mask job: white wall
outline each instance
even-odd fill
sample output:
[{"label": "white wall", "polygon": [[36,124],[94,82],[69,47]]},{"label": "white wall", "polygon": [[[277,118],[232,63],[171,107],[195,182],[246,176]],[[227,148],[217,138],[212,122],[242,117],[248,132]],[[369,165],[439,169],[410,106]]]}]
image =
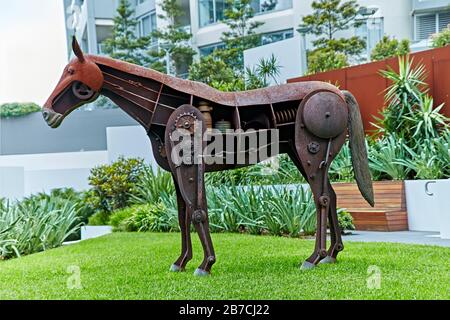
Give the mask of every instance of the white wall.
[{"label": "white wall", "polygon": [[91,168],[117,160],[120,156],[142,158],[156,170],[157,165],[153,156],[150,141],[144,129],[140,126],[126,126],[122,127],[111,127],[106,129],[107,139],[107,151],[78,152],[68,153],[56,153],[0,156],[0,197],[4,197],[12,200],[40,192],[48,192],[56,188],[72,187],[76,190],[84,190],[89,188],[88,179]]},{"label": "white wall", "polygon": [[147,164],[151,164],[156,169],[157,165],[153,155],[150,140],[146,133],[144,128],[140,126],[124,126],[122,127],[113,127],[107,128],[107,138],[108,160],[110,162],[114,162],[121,156],[129,158],[142,158]]},{"label": "white wall", "polygon": [[0,167],[0,198],[13,199],[19,198],[23,196],[25,191],[24,178],[24,171],[23,167]]},{"label": "white wall", "polygon": [[[274,55],[276,58],[278,63],[281,67],[280,74],[277,78],[278,84],[286,83],[286,80],[292,78],[296,77],[303,73],[302,66],[302,43],[300,35],[297,35],[293,38],[289,39],[254,48],[244,51],[244,62],[246,67],[254,68],[262,58],[267,59]],[[270,84],[275,85],[274,81],[270,78]]]},{"label": "white wall", "polygon": [[12,200],[40,192],[48,192],[56,188],[63,188],[70,187],[76,190],[84,190],[88,188],[88,178],[91,168],[99,165],[108,163],[108,156],[107,151],[97,151],[93,152],[55,153],[42,154],[16,155],[0,156],[0,197],[4,197]]}]

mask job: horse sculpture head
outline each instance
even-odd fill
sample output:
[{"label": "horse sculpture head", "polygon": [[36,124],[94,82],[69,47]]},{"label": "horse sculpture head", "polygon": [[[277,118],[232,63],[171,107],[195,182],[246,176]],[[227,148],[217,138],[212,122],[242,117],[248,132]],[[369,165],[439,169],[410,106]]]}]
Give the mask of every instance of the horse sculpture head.
[{"label": "horse sculpture head", "polygon": [[57,128],[68,114],[77,108],[87,103],[94,101],[98,96],[103,84],[103,75],[100,69],[95,62],[91,61],[88,56],[84,55],[75,37],[73,37],[72,44],[73,51],[76,57],[66,66],[60,79],[56,87],[44,105],[42,112],[44,119],[50,127]]}]

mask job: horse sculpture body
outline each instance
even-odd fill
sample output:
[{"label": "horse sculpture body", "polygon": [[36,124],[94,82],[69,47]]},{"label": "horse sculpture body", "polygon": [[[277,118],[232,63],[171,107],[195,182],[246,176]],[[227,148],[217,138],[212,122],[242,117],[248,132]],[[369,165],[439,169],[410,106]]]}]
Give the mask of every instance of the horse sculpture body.
[{"label": "horse sculpture body", "polygon": [[[156,161],[164,169],[172,173],[176,189],[182,244],[181,255],[171,267],[171,271],[183,271],[187,263],[192,257],[190,226],[192,222],[199,235],[204,251],[204,260],[196,271],[197,275],[208,275],[216,259],[209,231],[204,179],[204,172],[232,169],[250,164],[250,150],[244,149],[244,162],[236,163],[241,151],[236,148],[231,152],[231,161],[193,161],[193,153],[186,156],[189,160],[176,163],[171,156],[180,143],[171,136],[180,128],[192,136],[199,130],[204,134],[212,123],[226,123],[228,128],[243,129],[237,133],[222,132],[233,136],[245,135],[244,130],[252,129],[257,135],[269,130],[276,130],[278,139],[276,149],[278,153],[287,153],[311,186],[317,210],[317,232],[314,252],[302,265],[302,269],[309,269],[319,263],[330,263],[336,261],[336,257],[343,247],[336,209],[336,196],[328,179],[328,167],[343,145],[348,130],[355,174],[361,193],[369,203],[373,206],[373,194],[364,141],[364,133],[358,106],[351,93],[342,92],[330,84],[319,82],[308,82],[283,85],[244,92],[228,93],[218,91],[204,84],[175,78],[149,69],[104,57],[84,55],[74,38],[73,49],[76,57],[68,64],[56,88],[44,106],[43,117],[51,127],[56,128],[72,110],[95,99],[101,94],[107,96],[145,128],[150,139]],[[331,244],[328,251],[326,247],[327,218],[330,226]],[[211,158],[224,158],[222,150],[217,150]],[[264,147],[274,150],[273,141],[268,141]],[[205,114],[199,110],[199,106],[206,107],[209,112]],[[202,141],[201,151],[208,146],[208,141]],[[257,162],[267,159],[258,155]]]}]

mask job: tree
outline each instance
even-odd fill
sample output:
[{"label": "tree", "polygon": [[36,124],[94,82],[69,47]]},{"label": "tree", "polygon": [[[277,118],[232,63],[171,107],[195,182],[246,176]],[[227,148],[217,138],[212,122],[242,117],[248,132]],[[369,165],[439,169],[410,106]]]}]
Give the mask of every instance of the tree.
[{"label": "tree", "polygon": [[[341,1],[343,0],[318,0],[312,2],[313,13],[302,18],[303,26],[309,28],[309,33],[319,37],[312,42],[315,48],[311,53],[308,60],[312,59],[315,64],[314,68],[307,70],[311,73],[318,69],[325,71],[329,68],[333,69],[347,63],[343,63],[351,56],[357,56],[362,53],[366,45],[364,41],[358,37],[344,38],[335,39],[336,33],[347,30],[352,27],[356,27],[360,26],[362,22],[357,20],[359,10],[359,6],[355,0]],[[316,59],[319,57],[328,57],[333,58],[334,63],[330,61]],[[347,56],[344,60],[343,55]]]},{"label": "tree", "polygon": [[307,74],[313,74],[343,68],[349,65],[346,55],[342,53],[331,50],[315,50],[308,55],[308,69]]},{"label": "tree", "polygon": [[388,36],[384,36],[382,40],[376,44],[375,48],[372,50],[371,57],[371,61],[379,61],[387,59],[393,57],[398,56],[402,56],[407,55],[410,51],[410,42],[406,39],[399,41],[396,38],[392,39]]},{"label": "tree", "polygon": [[[219,89],[223,91],[240,91],[254,88],[267,86],[267,77],[272,77],[272,74],[262,74],[267,70],[271,63],[279,68],[275,58],[267,60],[265,65],[258,67],[254,70],[246,69],[244,65],[244,51],[260,44],[260,35],[255,31],[265,23],[252,20],[254,16],[254,12],[251,4],[252,0],[227,0],[227,8],[224,13],[225,18],[224,23],[228,26],[228,30],[222,34],[223,47],[215,50],[212,54],[199,60],[191,65],[189,78],[192,80],[200,81]],[[257,80],[259,74],[265,78]],[[262,73],[258,73],[259,69]]]},{"label": "tree", "polygon": [[448,25],[447,28],[443,29],[441,32],[436,34],[431,37],[432,43],[432,47],[437,48],[446,46],[450,44],[450,25]]},{"label": "tree", "polygon": [[214,83],[232,83],[236,79],[234,71],[222,60],[218,58],[213,55],[209,55],[201,58],[198,62],[192,64],[189,71],[189,79],[202,82],[211,85]]},{"label": "tree", "polygon": [[151,63],[151,67],[162,72],[167,72],[167,61],[166,57],[169,57],[169,65],[170,73],[176,75],[185,74],[188,68],[191,64],[196,51],[190,46],[189,41],[192,37],[192,34],[184,29],[180,22],[181,18],[185,13],[182,9],[177,0],[163,0],[160,5],[162,10],[165,13],[158,16],[161,19],[167,22],[167,26],[158,29],[152,32],[152,37],[158,40],[158,49],[150,51],[150,56],[155,60]]},{"label": "tree", "polygon": [[[255,89],[269,86],[269,79],[275,80],[275,82],[281,68],[273,54],[269,59],[260,59],[259,63],[253,68],[245,68],[244,73],[237,73],[223,62],[223,61],[210,55],[206,57],[202,57],[200,63],[192,64],[190,71],[190,78],[207,84],[221,91],[239,91]],[[211,72],[211,70],[215,70],[215,72]]]},{"label": "tree", "polygon": [[147,37],[137,37],[136,32],[137,20],[133,18],[134,11],[130,7],[128,0],[121,0],[117,9],[117,14],[114,18],[114,24],[111,38],[109,38],[104,41],[105,49],[105,53],[113,58],[122,60],[139,65],[145,65],[148,63],[148,59],[145,53],[149,40]]},{"label": "tree", "polygon": [[252,0],[226,0],[227,7],[224,12],[225,19],[224,22],[230,31],[223,32],[221,39],[224,44],[224,48],[215,51],[215,55],[222,59],[226,64],[236,71],[243,73],[245,70],[244,65],[243,52],[248,49],[258,46],[260,43],[260,35],[256,33],[256,29],[265,23],[252,20],[254,16],[254,11],[251,5]]}]

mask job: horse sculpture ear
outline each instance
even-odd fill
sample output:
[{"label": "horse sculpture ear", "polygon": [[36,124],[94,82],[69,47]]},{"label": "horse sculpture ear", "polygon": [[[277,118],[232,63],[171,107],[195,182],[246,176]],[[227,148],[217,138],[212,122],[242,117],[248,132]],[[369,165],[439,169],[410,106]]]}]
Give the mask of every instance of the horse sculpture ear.
[{"label": "horse sculpture ear", "polygon": [[73,36],[72,43],[72,48],[75,55],[76,55],[80,62],[84,62],[85,60],[84,55],[77,41],[75,36]]}]

